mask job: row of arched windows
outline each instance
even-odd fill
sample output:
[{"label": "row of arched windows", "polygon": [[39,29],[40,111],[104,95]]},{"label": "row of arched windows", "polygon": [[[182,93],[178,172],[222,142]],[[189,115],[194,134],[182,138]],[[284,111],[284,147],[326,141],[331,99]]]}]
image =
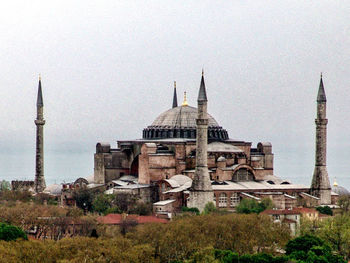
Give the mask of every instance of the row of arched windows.
[{"label": "row of arched windows", "polygon": [[[228,200],[228,194],[224,193],[220,193],[218,197],[218,207],[228,207],[228,201],[230,207],[236,207],[240,202],[240,197],[238,193],[231,193],[231,194]],[[216,196],[214,192],[214,201],[216,204]]]},{"label": "row of arched windows", "polygon": [[[143,138],[146,139],[168,138],[186,138],[195,139],[196,137],[196,129],[190,129],[192,128],[185,129],[181,129],[177,128],[173,129],[163,129],[151,128],[147,128],[143,130]],[[217,139],[224,140],[228,139],[228,134],[226,130],[219,128],[220,129],[215,128],[213,129],[209,127],[208,132],[208,138],[211,139]]]}]

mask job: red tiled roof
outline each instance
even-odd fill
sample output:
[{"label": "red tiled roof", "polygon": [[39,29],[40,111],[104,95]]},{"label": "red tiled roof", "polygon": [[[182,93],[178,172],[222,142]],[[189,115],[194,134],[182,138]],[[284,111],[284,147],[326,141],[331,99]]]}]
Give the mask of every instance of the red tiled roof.
[{"label": "red tiled roof", "polygon": [[159,218],[155,216],[139,216],[138,218],[138,222],[139,224],[148,223],[168,223],[169,221],[165,219]]},{"label": "red tiled roof", "polygon": [[299,207],[297,208],[293,208],[293,210],[298,211],[300,211],[300,213],[318,213],[318,211],[316,209],[312,208]]},{"label": "red tiled roof", "polygon": [[[151,223],[168,223],[169,221],[165,219],[159,218],[155,216],[142,216],[131,214],[129,215],[125,215],[125,219],[129,220],[133,220],[137,222],[138,224]],[[97,221],[102,224],[120,224],[123,220],[123,215],[119,214],[109,214],[105,216],[101,216],[97,218]]]},{"label": "red tiled roof", "polygon": [[102,224],[120,224],[120,223],[122,220],[122,215],[120,214],[107,214],[109,215],[97,217],[97,221]]},{"label": "red tiled roof", "polygon": [[287,215],[294,214],[300,214],[300,212],[299,211],[291,210],[286,209],[282,210],[269,209],[264,211],[263,210],[262,214],[275,215],[285,215],[289,214]]}]

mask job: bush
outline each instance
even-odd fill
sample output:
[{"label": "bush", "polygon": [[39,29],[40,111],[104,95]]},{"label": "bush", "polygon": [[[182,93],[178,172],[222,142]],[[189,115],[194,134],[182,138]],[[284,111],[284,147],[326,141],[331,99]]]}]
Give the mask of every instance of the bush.
[{"label": "bush", "polygon": [[189,212],[193,213],[197,215],[201,214],[200,213],[199,209],[195,207],[191,208],[187,207],[182,207],[182,212]]},{"label": "bush", "polygon": [[122,212],[119,208],[115,206],[115,207],[108,208],[104,213],[104,215],[115,213],[113,214],[121,214]]},{"label": "bush", "polygon": [[21,228],[7,224],[3,223],[0,223],[0,240],[9,241],[15,240],[19,238],[22,238],[26,240],[28,239],[26,234]]},{"label": "bush", "polygon": [[217,211],[216,207],[213,202],[209,202],[205,205],[204,209],[203,214],[209,214],[213,212],[216,212]]},{"label": "bush", "polygon": [[328,206],[320,206],[316,208],[316,210],[323,214],[329,215],[332,216],[333,214],[333,213],[332,209]]}]

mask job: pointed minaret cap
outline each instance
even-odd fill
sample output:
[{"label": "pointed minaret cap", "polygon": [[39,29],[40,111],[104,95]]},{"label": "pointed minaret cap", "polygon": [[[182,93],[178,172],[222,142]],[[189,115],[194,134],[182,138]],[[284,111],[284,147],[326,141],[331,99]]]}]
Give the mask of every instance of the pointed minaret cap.
[{"label": "pointed minaret cap", "polygon": [[38,107],[42,107],[43,105],[42,89],[41,86],[41,77],[39,74],[39,79],[38,90],[37,101],[37,105]]},{"label": "pointed minaret cap", "polygon": [[327,100],[326,101],[326,96],[323,83],[322,74],[321,72],[321,74],[319,88],[317,98],[317,102],[326,102]]},{"label": "pointed minaret cap", "polygon": [[202,74],[200,88],[197,101],[207,101],[207,97],[205,85],[204,78],[204,72],[202,68]]},{"label": "pointed minaret cap", "polygon": [[172,108],[174,108],[178,107],[177,97],[176,86],[176,81],[174,81],[174,88],[173,101]]}]

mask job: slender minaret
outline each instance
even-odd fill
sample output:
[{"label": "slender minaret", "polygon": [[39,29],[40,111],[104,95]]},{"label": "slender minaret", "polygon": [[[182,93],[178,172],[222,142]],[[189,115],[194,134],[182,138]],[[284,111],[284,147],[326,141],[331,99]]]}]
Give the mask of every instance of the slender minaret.
[{"label": "slender minaret", "polygon": [[174,108],[178,107],[177,97],[176,86],[176,81],[174,81],[174,90],[173,101],[172,108]]},{"label": "slender minaret", "polygon": [[187,205],[190,207],[197,207],[201,211],[203,211],[205,206],[208,202],[213,202],[213,192],[210,180],[207,164],[207,155],[208,133],[208,126],[207,103],[207,99],[203,70],[202,75],[199,93],[197,101],[198,105],[198,116],[196,122],[197,126],[196,131],[197,131],[196,140],[196,164],[194,177],[190,191],[189,199]]},{"label": "slender minaret", "polygon": [[326,96],[323,84],[322,73],[317,97],[317,118],[315,119],[316,127],[316,140],[315,161],[315,165],[313,177],[311,187],[311,193],[315,196],[320,197],[320,204],[323,205],[331,204],[331,190],[330,183],[327,170],[326,161],[327,139],[327,125],[328,121],[326,117]]},{"label": "slender minaret", "polygon": [[38,92],[37,99],[37,117],[35,121],[36,127],[36,162],[35,185],[35,192],[39,193],[43,191],[46,187],[44,175],[44,140],[43,127],[45,123],[45,122],[43,114],[43,101],[41,83],[41,77],[39,76]]}]

